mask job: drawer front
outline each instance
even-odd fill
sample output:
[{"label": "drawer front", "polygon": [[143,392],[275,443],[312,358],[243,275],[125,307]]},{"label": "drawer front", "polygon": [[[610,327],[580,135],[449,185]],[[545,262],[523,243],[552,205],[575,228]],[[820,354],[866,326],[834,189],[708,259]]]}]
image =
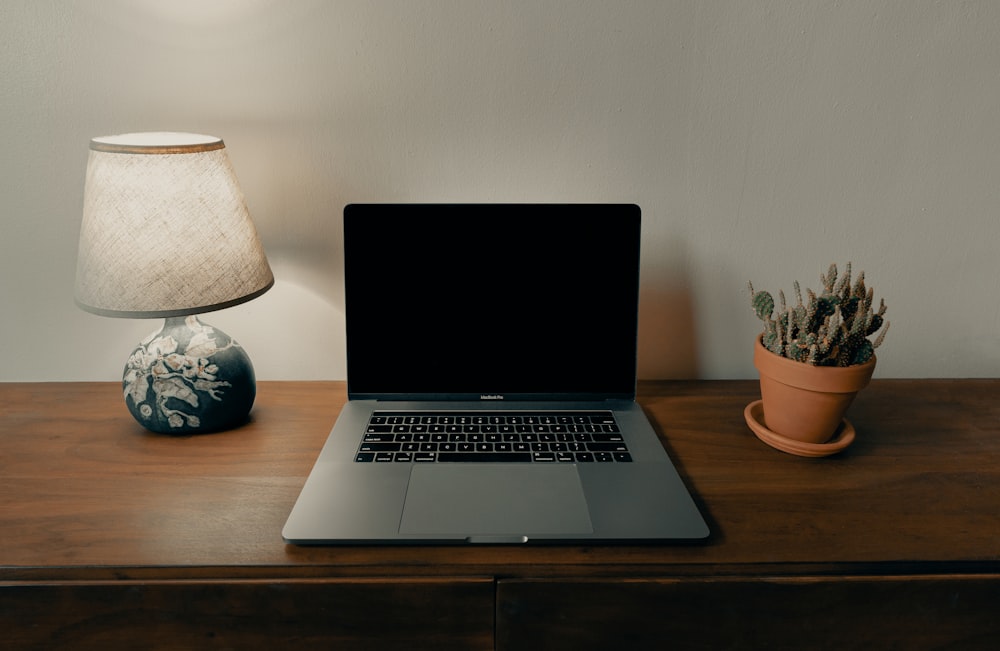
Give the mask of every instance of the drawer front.
[{"label": "drawer front", "polygon": [[3,649],[110,649],[124,648],[223,649],[356,649],[492,649],[494,640],[494,581],[490,578],[475,579],[372,580],[231,581],[19,583],[0,585],[0,627]]},{"label": "drawer front", "polygon": [[962,576],[937,577],[843,577],[626,580],[507,580],[498,582],[497,649],[504,651],[539,649],[631,649],[888,649],[993,649],[1000,638],[1000,577]]}]

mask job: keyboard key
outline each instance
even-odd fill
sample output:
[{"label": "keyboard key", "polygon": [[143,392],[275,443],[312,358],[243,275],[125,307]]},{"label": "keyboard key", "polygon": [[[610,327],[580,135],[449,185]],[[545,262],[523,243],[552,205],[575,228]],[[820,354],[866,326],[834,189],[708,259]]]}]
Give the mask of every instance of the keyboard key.
[{"label": "keyboard key", "polygon": [[623,438],[620,433],[596,433],[591,436],[593,441],[600,442],[612,442],[623,441]]},{"label": "keyboard key", "polygon": [[390,433],[381,434],[375,433],[367,433],[364,437],[363,441],[368,443],[375,442],[394,442],[394,435]]},{"label": "keyboard key", "polygon": [[442,453],[437,454],[439,462],[476,462],[483,463],[506,462],[530,462],[532,458],[530,453],[499,453],[495,452],[479,453]]},{"label": "keyboard key", "polygon": [[363,442],[360,449],[361,452],[393,452],[400,451],[401,443],[375,443]]},{"label": "keyboard key", "polygon": [[587,450],[591,452],[623,452],[628,450],[624,443],[596,443],[592,442],[586,444]]}]

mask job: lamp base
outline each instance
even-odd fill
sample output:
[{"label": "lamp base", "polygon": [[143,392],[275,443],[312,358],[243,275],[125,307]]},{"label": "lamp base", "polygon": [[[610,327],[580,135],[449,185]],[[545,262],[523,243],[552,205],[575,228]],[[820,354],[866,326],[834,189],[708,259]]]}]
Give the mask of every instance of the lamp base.
[{"label": "lamp base", "polygon": [[206,433],[233,428],[246,422],[256,394],[255,375],[249,358],[241,346],[220,330],[204,324],[195,316],[167,318],[162,329],[143,340],[131,355],[124,369],[123,392],[128,409],[139,423],[152,432],[176,434]]}]

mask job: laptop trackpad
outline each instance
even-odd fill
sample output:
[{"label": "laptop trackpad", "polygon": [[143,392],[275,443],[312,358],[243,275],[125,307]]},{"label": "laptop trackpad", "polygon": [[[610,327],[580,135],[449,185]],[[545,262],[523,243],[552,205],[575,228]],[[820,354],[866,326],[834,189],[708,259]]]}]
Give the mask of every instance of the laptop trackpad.
[{"label": "laptop trackpad", "polygon": [[590,534],[593,529],[579,476],[574,465],[479,464],[475,463],[416,465],[412,469],[400,526],[400,534],[467,536],[524,536]]}]

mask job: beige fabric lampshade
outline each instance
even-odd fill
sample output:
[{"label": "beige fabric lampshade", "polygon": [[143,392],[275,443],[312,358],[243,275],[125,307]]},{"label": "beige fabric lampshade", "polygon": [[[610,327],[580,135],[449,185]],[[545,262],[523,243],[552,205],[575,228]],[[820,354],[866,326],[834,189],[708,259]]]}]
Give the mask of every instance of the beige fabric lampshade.
[{"label": "beige fabric lampshade", "polygon": [[271,288],[274,278],[221,139],[211,136],[171,133],[141,133],[92,139],[87,169],[76,279],[76,302],[85,310],[107,316],[145,318],[189,315],[220,309],[251,300]]}]

